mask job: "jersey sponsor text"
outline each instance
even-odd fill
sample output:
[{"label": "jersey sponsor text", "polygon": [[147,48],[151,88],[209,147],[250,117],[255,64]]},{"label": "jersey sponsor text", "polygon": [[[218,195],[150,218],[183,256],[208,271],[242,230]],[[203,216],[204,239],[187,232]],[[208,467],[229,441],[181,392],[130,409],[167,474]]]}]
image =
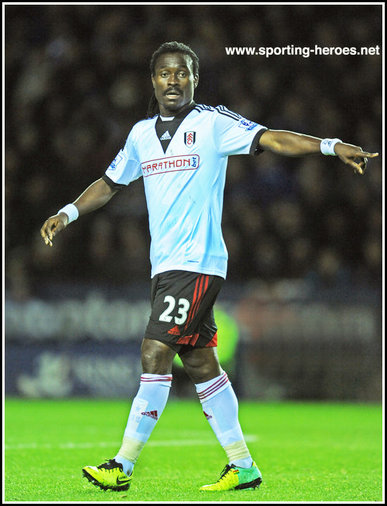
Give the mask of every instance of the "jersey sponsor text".
[{"label": "jersey sponsor text", "polygon": [[200,159],[199,155],[193,154],[191,155],[184,155],[172,156],[159,159],[151,160],[142,163],[141,166],[143,177],[147,177],[153,175],[160,174],[177,171],[192,170],[198,169],[200,163]]}]

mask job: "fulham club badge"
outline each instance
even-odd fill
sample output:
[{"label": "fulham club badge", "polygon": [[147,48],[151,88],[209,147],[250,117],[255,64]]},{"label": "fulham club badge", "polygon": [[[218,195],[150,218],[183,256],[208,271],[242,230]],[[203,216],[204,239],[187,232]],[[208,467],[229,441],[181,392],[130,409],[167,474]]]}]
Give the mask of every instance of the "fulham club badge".
[{"label": "fulham club badge", "polygon": [[184,133],[184,142],[187,147],[190,147],[194,145],[196,138],[196,132],[192,131],[190,131]]}]

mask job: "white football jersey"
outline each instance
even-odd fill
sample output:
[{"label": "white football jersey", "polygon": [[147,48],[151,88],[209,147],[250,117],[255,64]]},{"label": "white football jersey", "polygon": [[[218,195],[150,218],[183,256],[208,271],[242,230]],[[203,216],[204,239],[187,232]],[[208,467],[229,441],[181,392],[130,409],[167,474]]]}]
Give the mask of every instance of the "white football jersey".
[{"label": "white football jersey", "polygon": [[105,172],[104,180],[110,184],[127,185],[139,177],[143,178],[149,217],[151,240],[150,258],[152,267],[151,276],[170,270],[182,270],[226,277],[228,255],[221,228],[223,196],[228,155],[255,154],[260,136],[267,128],[248,120],[222,106],[214,107],[194,104],[175,125],[173,133],[173,122],[163,122],[159,116],[140,121],[133,126],[123,148]]}]

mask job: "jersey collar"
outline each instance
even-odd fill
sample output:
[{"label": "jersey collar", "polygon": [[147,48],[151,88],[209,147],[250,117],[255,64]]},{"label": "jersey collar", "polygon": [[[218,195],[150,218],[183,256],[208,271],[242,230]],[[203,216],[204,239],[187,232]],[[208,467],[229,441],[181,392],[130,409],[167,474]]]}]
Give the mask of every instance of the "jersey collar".
[{"label": "jersey collar", "polygon": [[[186,117],[197,105],[195,102],[192,102],[191,104],[185,107],[177,113],[174,117],[174,119],[182,119]],[[157,116],[157,119],[160,120],[160,112]]]},{"label": "jersey collar", "polygon": [[182,123],[185,117],[195,108],[197,104],[193,102],[182,110],[170,121],[164,121],[160,118],[160,114],[158,114],[155,124],[155,128],[156,134],[159,140],[164,153],[166,153],[168,147],[181,123]]}]

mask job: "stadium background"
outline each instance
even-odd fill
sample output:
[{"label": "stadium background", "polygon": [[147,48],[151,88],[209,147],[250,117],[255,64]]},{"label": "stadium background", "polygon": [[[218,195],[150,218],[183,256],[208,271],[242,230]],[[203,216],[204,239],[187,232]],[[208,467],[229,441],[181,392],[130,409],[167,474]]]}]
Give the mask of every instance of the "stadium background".
[{"label": "stadium background", "polygon": [[[133,123],[144,117],[152,90],[148,73],[151,53],[165,40],[180,40],[190,45],[200,57],[200,82],[194,99],[199,103],[220,104],[274,129],[287,129],[322,137],[336,137],[380,153],[382,140],[382,56],[278,56],[272,57],[226,56],[224,46],[288,46],[381,47],[381,5],[268,5],[146,5],[8,5],[5,10],[5,232],[6,394],[33,398],[80,396],[126,397],[136,393],[140,371],[139,346],[149,311],[149,238],[146,209],[141,179],[115,197],[105,208],[81,219],[56,238],[54,248],[46,248],[38,232],[43,222],[101,175],[122,146]],[[381,397],[382,347],[381,341],[382,175],[380,158],[371,162],[365,177],[356,176],[334,157],[284,158],[265,153],[258,158],[230,157],[225,196],[223,227],[230,258],[228,279],[217,306],[229,350],[234,350],[234,323],[238,329],[239,341],[232,358],[225,352],[224,365],[242,399],[319,399],[379,401]],[[196,392],[177,365],[172,396],[194,397]]]}]

